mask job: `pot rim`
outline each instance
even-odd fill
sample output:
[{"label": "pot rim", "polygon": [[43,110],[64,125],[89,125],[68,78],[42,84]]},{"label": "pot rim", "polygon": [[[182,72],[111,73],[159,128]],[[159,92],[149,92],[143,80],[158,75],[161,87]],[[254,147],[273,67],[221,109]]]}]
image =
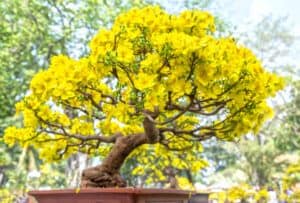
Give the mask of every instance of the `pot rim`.
[{"label": "pot rim", "polygon": [[104,193],[135,194],[145,195],[149,194],[153,195],[158,194],[172,194],[185,195],[189,195],[200,194],[194,191],[185,190],[173,189],[167,189],[147,188],[140,188],[128,187],[126,188],[89,188],[69,189],[63,189],[43,190],[33,190],[28,192],[29,195],[38,195],[59,194],[75,194],[82,193],[86,194],[91,193]]}]

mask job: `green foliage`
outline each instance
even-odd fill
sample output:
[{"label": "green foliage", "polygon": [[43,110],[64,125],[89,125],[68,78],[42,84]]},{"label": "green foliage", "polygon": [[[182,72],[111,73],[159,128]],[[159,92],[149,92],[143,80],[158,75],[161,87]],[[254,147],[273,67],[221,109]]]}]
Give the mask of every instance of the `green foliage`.
[{"label": "green foliage", "polygon": [[279,135],[274,138],[274,141],[277,148],[281,150],[283,152],[292,152],[299,151],[300,147],[300,138],[299,134],[300,130],[300,81],[298,80],[299,81],[295,81],[291,84],[292,90],[288,93],[292,96],[292,100],[286,103],[283,108],[285,113],[278,119],[281,119],[280,128],[275,132]]}]

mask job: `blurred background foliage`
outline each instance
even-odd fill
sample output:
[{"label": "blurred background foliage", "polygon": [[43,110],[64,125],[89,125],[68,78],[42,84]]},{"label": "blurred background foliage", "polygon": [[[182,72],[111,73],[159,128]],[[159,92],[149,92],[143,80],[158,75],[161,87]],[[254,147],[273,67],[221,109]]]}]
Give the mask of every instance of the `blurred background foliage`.
[{"label": "blurred background foliage", "polygon": [[[117,14],[130,8],[136,6],[142,6],[147,3],[140,1],[122,1],[116,0],[112,1],[92,0],[83,1],[73,0],[4,0],[0,2],[0,104],[1,108],[0,115],[0,135],[5,127],[12,124],[18,125],[20,118],[14,117],[14,104],[24,96],[27,92],[30,79],[36,72],[48,66],[50,58],[54,55],[61,54],[65,54],[77,58],[84,55],[88,52],[88,43],[97,30],[102,27],[109,27]],[[0,141],[0,183],[1,187],[14,192],[15,196],[20,197],[26,194],[26,190],[34,188],[62,188],[71,184],[74,188],[74,182],[76,182],[76,171],[78,167],[79,155],[57,165],[52,165],[48,171],[52,171],[47,175],[42,176],[45,167],[35,151],[31,148],[21,149],[18,147],[8,148]],[[74,172],[66,174],[69,170]],[[8,191],[2,194],[10,194]]]},{"label": "blurred background foliage", "polygon": [[[268,123],[256,136],[248,135],[236,143],[223,143],[211,140],[204,143],[204,152],[199,154],[199,158],[204,158],[211,164],[206,169],[196,173],[174,167],[167,181],[144,183],[148,173],[139,176],[131,174],[133,166],[137,163],[134,159],[128,160],[123,168],[123,175],[129,181],[129,185],[149,187],[168,187],[172,178],[176,178],[176,173],[185,174],[186,180],[177,180],[179,185],[203,189],[230,189],[236,185],[245,183],[263,189],[268,187],[278,191],[282,198],[292,198],[285,197],[287,189],[294,190],[295,195],[299,190],[299,172],[300,142],[300,95],[299,68],[291,65],[286,58],[290,56],[290,46],[295,42],[296,38],[289,28],[286,17],[280,17],[268,16],[243,30],[221,16],[221,10],[216,10],[216,21],[219,32],[215,35],[223,36],[232,35],[241,43],[251,48],[262,60],[267,69],[283,75],[287,77],[288,88],[271,101],[276,113],[274,119]],[[27,93],[29,81],[35,73],[48,66],[50,57],[59,54],[64,54],[78,58],[88,53],[88,43],[93,35],[102,27],[110,27],[118,14],[133,7],[140,7],[151,4],[158,4],[170,10],[175,3],[179,10],[188,9],[209,9],[216,8],[215,0],[190,0],[174,1],[138,0],[88,0],[84,1],[76,0],[1,0],[0,6],[0,135],[6,126],[13,124],[18,125],[20,118],[14,116],[14,104]],[[10,149],[0,141],[0,197],[2,202],[16,201],[24,196],[29,189],[46,188],[56,188],[77,187],[80,177],[80,170],[100,160],[90,158],[80,154],[74,156],[60,163],[44,164],[32,148],[20,149],[17,145]]]}]

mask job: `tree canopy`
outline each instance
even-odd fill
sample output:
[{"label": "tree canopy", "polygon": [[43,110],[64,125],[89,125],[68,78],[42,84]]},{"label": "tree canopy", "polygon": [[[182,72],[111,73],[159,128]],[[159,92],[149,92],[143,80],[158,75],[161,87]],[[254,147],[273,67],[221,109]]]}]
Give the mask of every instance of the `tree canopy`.
[{"label": "tree canopy", "polygon": [[264,70],[260,62],[250,50],[238,44],[230,37],[217,38],[213,34],[215,30],[214,19],[209,13],[201,11],[185,11],[178,15],[172,15],[155,6],[139,9],[133,9],[118,16],[110,29],[101,29],[92,40],[90,44],[91,54],[78,60],[62,55],[52,57],[49,69],[38,72],[32,79],[28,95],[16,105],[17,112],[23,116],[23,124],[22,128],[10,127],[5,130],[4,141],[10,145],[18,143],[24,146],[31,145],[38,149],[41,157],[49,161],[61,159],[79,151],[90,154],[106,156],[122,136],[134,142],[131,148],[142,151],[149,147],[156,149],[157,155],[160,155],[159,148],[166,149],[166,154],[181,151],[188,153],[192,150],[202,149],[200,142],[213,137],[223,140],[232,141],[249,132],[257,132],[266,119],[272,117],[272,110],[265,101],[283,87],[283,79]]}]

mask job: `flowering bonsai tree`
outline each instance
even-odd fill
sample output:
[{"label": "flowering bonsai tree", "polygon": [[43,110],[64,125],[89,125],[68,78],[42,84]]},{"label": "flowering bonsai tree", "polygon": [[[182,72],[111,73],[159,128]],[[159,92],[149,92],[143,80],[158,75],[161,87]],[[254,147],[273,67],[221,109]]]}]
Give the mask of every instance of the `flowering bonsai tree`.
[{"label": "flowering bonsai tree", "polygon": [[[110,29],[102,29],[92,40],[90,44],[91,53],[87,56],[77,60],[61,55],[52,58],[50,67],[36,74],[32,80],[28,95],[16,105],[16,111],[23,116],[23,126],[6,128],[4,138],[5,142],[11,145],[18,143],[25,147],[29,145],[34,146],[45,160],[51,161],[65,158],[73,153],[82,152],[97,156],[105,156],[101,165],[86,169],[82,173],[81,187],[123,187],[127,184],[122,178],[119,171],[126,158],[132,154],[146,156],[147,149],[152,149],[159,156],[169,153],[168,158],[177,160],[175,164],[180,164],[178,157],[194,162],[188,155],[201,150],[201,141],[213,138],[232,141],[249,132],[257,132],[264,121],[272,115],[272,111],[265,101],[283,87],[282,79],[264,70],[260,62],[249,49],[237,44],[232,38],[216,38],[213,34],[215,28],[213,15],[202,11],[185,11],[178,15],[171,15],[157,7],[146,7],[141,9],[133,9],[123,14],[119,15]],[[153,167],[171,163],[165,161],[157,162],[152,161]]]}]

